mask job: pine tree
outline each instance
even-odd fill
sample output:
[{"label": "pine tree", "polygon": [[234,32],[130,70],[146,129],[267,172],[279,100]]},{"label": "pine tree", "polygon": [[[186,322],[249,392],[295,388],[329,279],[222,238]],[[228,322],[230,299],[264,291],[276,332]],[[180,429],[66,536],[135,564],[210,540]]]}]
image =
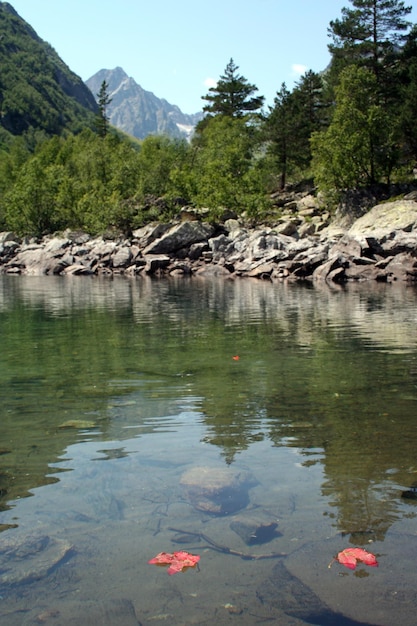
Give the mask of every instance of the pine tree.
[{"label": "pine tree", "polygon": [[96,117],[96,127],[99,135],[104,138],[107,134],[109,126],[109,119],[107,115],[107,108],[112,100],[108,94],[108,85],[104,79],[97,95],[99,111]]},{"label": "pine tree", "polygon": [[411,25],[406,19],[413,8],[405,6],[403,1],[397,0],[350,0],[354,8],[350,9],[345,7],[341,10],[343,17],[330,22],[328,31],[333,40],[329,47],[338,73],[345,65],[353,63],[364,65],[373,71],[379,82],[381,71],[384,67],[386,58],[396,47],[404,41],[406,32]]},{"label": "pine tree", "polygon": [[299,169],[305,169],[309,167],[311,159],[310,138],[312,133],[322,129],[327,123],[328,114],[323,92],[323,83],[321,77],[309,70],[296,85],[293,91],[289,92],[284,82],[277,94],[269,115],[265,122],[266,137],[268,144],[268,151],[278,168],[280,177],[280,187],[285,189],[287,174]]},{"label": "pine tree", "polygon": [[235,65],[233,59],[230,59],[224,73],[220,78],[215,87],[211,87],[208,94],[201,98],[209,103],[202,110],[208,113],[215,115],[221,114],[226,116],[240,118],[251,112],[256,111],[262,107],[264,102],[264,97],[252,95],[258,90],[256,86],[248,82],[246,78],[237,73],[239,67]]}]

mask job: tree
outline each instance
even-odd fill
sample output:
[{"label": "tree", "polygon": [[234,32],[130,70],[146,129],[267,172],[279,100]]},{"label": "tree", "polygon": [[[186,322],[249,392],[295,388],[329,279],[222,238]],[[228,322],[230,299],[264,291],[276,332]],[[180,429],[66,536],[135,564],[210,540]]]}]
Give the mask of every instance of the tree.
[{"label": "tree", "polygon": [[208,94],[201,98],[209,103],[202,110],[208,113],[215,115],[223,115],[240,118],[251,112],[256,111],[262,107],[264,102],[264,97],[252,95],[258,90],[256,86],[248,82],[247,79],[237,73],[239,68],[235,64],[231,58],[223,74],[215,87],[211,87]]},{"label": "tree", "polygon": [[137,190],[135,196],[143,199],[146,195],[162,196],[173,191],[174,185],[171,178],[173,171],[177,169],[181,169],[188,149],[188,146],[185,140],[170,138],[166,136],[157,136],[149,135],[143,141],[137,158],[138,176]]},{"label": "tree", "polygon": [[265,123],[266,135],[268,142],[268,152],[273,158],[279,171],[280,179],[280,188],[284,189],[286,184],[287,174],[290,159],[291,147],[291,141],[294,136],[292,130],[291,102],[290,101],[291,94],[288,90],[285,83],[282,83],[281,88],[274,100],[274,107],[270,109],[270,113]]},{"label": "tree", "polygon": [[249,217],[256,217],[265,207],[265,182],[263,175],[261,159],[257,159],[255,154],[258,144],[258,129],[253,125],[246,125],[244,118],[235,118],[225,115],[216,115],[210,122],[192,146],[192,162],[188,175],[188,194],[197,205],[210,208],[213,217],[219,217],[226,208],[241,213],[244,209]]},{"label": "tree", "polygon": [[284,82],[274,101],[274,107],[270,109],[270,113],[265,122],[266,137],[268,144],[268,151],[279,169],[281,189],[285,188],[287,174],[297,169],[308,169],[311,159],[310,138],[312,133],[322,129],[327,122],[327,108],[324,96],[322,78],[317,74],[309,70],[295,86],[294,90],[290,94]]},{"label": "tree", "polygon": [[107,108],[112,101],[108,93],[108,84],[104,79],[99,90],[97,94],[98,104],[99,110],[96,117],[96,127],[98,132],[101,137],[105,137],[107,134],[109,126],[109,119],[107,115]]},{"label": "tree", "polygon": [[401,137],[401,143],[404,157],[412,161],[413,167],[417,161],[417,127],[415,122],[417,111],[417,25],[415,25],[409,34],[406,42],[398,56],[398,61],[395,68],[396,70],[395,79],[393,82],[397,97],[397,105],[396,114],[398,114]]},{"label": "tree", "polygon": [[410,28],[410,23],[404,18],[411,13],[412,8],[405,6],[403,1],[395,0],[350,0],[354,9],[343,7],[342,12],[343,17],[330,22],[328,31],[334,42],[328,46],[334,61],[338,73],[346,64],[354,63],[364,65],[373,71],[379,82],[381,71],[384,67],[386,57],[397,46],[403,42],[405,33]]},{"label": "tree", "polygon": [[351,65],[342,72],[339,85],[336,89],[336,106],[332,120],[327,130],[313,134],[312,139],[313,167],[316,182],[321,190],[328,191],[333,189],[340,190],[371,185],[381,182],[390,182],[390,175],[395,164],[397,155],[395,139],[395,121],[378,101],[376,77],[370,70]]}]

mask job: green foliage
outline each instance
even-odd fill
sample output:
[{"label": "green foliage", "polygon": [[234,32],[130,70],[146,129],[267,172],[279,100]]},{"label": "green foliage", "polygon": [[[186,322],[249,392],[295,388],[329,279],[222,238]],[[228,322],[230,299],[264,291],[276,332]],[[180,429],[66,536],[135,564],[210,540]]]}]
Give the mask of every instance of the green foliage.
[{"label": "green foliage", "polygon": [[209,103],[202,109],[206,112],[213,115],[226,115],[232,117],[242,117],[247,114],[258,110],[263,106],[264,96],[252,96],[258,90],[255,85],[248,83],[247,79],[237,73],[239,67],[235,65],[233,59],[230,59],[224,73],[220,78],[216,86],[209,89],[209,93],[202,97]]},{"label": "green foliage", "polygon": [[161,196],[172,193],[175,193],[176,189],[175,179],[177,171],[181,170],[185,162],[187,155],[188,147],[185,141],[178,139],[174,139],[164,136],[149,136],[143,140],[138,157],[138,165],[139,169],[138,176],[137,196],[142,198],[148,195]]},{"label": "green foliage", "polygon": [[351,0],[354,9],[343,9],[341,18],[330,22],[332,65],[322,76],[308,70],[291,91],[283,83],[268,114],[259,114],[265,98],[256,95],[257,87],[240,74],[232,58],[218,82],[204,97],[206,116],[197,127],[192,143],[161,136],[149,136],[139,144],[111,128],[105,111],[110,101],[105,80],[100,87],[97,106],[92,95],[62,62],[50,46],[44,43],[7,3],[0,3],[0,60],[3,68],[0,77],[0,228],[16,230],[19,234],[38,235],[65,228],[84,229],[96,234],[114,228],[127,232],[153,219],[171,220],[178,209],[178,200],[210,209],[211,220],[218,220],[229,210],[252,220],[261,219],[269,207],[268,194],[287,183],[309,178],[312,170],[319,189],[329,194],[350,188],[406,179],[417,158],[417,26],[403,39],[409,25],[405,18],[411,10],[398,0]]},{"label": "green foliage", "polygon": [[126,173],[127,164],[136,158],[136,153],[130,145],[109,134],[104,140],[88,130],[77,136],[71,136],[66,139],[55,137],[44,142],[26,162],[19,168],[16,162],[11,166],[17,168],[14,182],[4,194],[2,204],[7,226],[21,234],[42,234],[66,227],[75,228],[83,228],[92,232],[99,232],[111,225],[117,226],[115,218],[121,199],[133,194],[136,188],[136,181]]},{"label": "green foliage", "polygon": [[[112,133],[102,138],[91,131],[84,131],[78,135],[71,135],[66,138],[56,137],[45,141],[32,153],[22,150],[21,142],[16,143],[14,149],[0,159],[0,178],[3,194],[0,198],[0,209],[2,213],[4,226],[23,235],[30,234],[42,235],[49,232],[66,228],[83,229],[93,233],[100,233],[112,228],[128,231],[155,216],[145,214],[144,207],[148,196],[173,196],[177,193],[176,172],[180,171],[189,149],[185,142],[165,137],[147,137],[139,149],[135,144]],[[172,216],[165,212],[166,219]]]},{"label": "green foliage", "polygon": [[250,217],[255,217],[265,206],[265,179],[260,160],[256,160],[256,148],[261,138],[256,127],[247,125],[244,119],[225,116],[216,116],[208,122],[200,136],[196,138],[193,149],[192,166],[188,179],[190,196],[197,205],[210,208],[214,217],[221,215],[225,208],[234,210],[241,214],[245,210]]},{"label": "green foliage", "polygon": [[410,23],[404,18],[411,13],[411,7],[405,7],[404,2],[397,0],[350,0],[354,8],[342,8],[342,18],[330,22],[329,33],[333,39],[333,44],[329,45],[330,52],[336,57],[355,64],[361,63],[373,71],[377,77],[385,64],[386,56],[392,51],[394,46],[402,43],[404,39],[404,33],[409,29]]},{"label": "green foliage", "polygon": [[284,82],[277,94],[264,127],[269,154],[280,176],[280,185],[281,189],[285,188],[288,174],[308,169],[311,161],[310,138],[312,133],[322,128],[327,123],[328,109],[324,93],[324,87],[321,77],[310,70],[300,80],[292,92],[289,92]]},{"label": "green foliage", "polygon": [[74,74],[62,61],[50,45],[42,41],[28,24],[22,20],[8,3],[0,3],[0,65],[1,69],[0,84],[0,139],[7,143],[7,133],[11,135],[20,135],[32,128],[42,129],[49,135],[62,133],[65,129],[75,132],[86,126],[92,126],[96,105],[92,95],[79,77]]},{"label": "green foliage", "polygon": [[396,148],[394,140],[395,129],[393,121],[385,109],[378,104],[376,77],[370,70],[351,65],[342,72],[339,88],[336,89],[336,106],[332,120],[327,130],[312,134],[313,169],[316,181],[321,189],[326,190],[334,189],[339,190],[370,185],[380,182],[389,182],[396,155]]}]

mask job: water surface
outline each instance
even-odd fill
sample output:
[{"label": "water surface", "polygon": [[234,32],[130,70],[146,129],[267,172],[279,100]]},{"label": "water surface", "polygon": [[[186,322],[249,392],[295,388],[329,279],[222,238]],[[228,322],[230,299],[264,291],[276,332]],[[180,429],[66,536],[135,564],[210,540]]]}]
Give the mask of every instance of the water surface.
[{"label": "water surface", "polygon": [[[417,291],[404,285],[353,285],[345,288],[309,287],[253,281],[115,279],[5,276],[0,278],[0,529],[0,617],[7,625],[93,623],[99,609],[105,612],[121,606],[119,623],[130,625],[129,606],[143,625],[263,624],[365,624],[410,626],[415,623],[416,500],[401,495],[417,484]],[[181,477],[193,467],[250,472],[254,479],[241,510],[218,516],[196,509],[181,485]],[[173,576],[146,562],[160,551],[186,550],[201,555],[200,567]],[[268,542],[247,546],[233,529],[233,520],[252,517],[278,522],[278,532]],[[360,566],[353,572],[330,560],[348,546],[361,546],[378,555],[379,568]],[[203,537],[244,556],[273,556],[255,560],[216,550]]]}]

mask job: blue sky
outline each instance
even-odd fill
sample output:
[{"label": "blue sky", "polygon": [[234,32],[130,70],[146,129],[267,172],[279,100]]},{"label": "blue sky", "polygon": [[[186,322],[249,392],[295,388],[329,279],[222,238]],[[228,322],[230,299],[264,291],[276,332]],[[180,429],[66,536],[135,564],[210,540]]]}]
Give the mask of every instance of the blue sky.
[{"label": "blue sky", "polygon": [[[40,37],[51,44],[66,64],[85,81],[101,69],[111,69],[120,66],[145,89],[179,107],[185,114],[200,111],[205,103],[201,98],[222,74],[231,56],[239,67],[239,72],[259,88],[257,95],[265,95],[267,105],[272,105],[274,97],[284,81],[289,89],[305,70],[321,71],[329,62],[327,29],[330,21],[341,16],[342,6],[353,8],[349,0],[214,0],[203,2],[196,0],[8,0],[19,14],[33,27]],[[409,20],[417,23],[417,10],[414,8]]]}]

